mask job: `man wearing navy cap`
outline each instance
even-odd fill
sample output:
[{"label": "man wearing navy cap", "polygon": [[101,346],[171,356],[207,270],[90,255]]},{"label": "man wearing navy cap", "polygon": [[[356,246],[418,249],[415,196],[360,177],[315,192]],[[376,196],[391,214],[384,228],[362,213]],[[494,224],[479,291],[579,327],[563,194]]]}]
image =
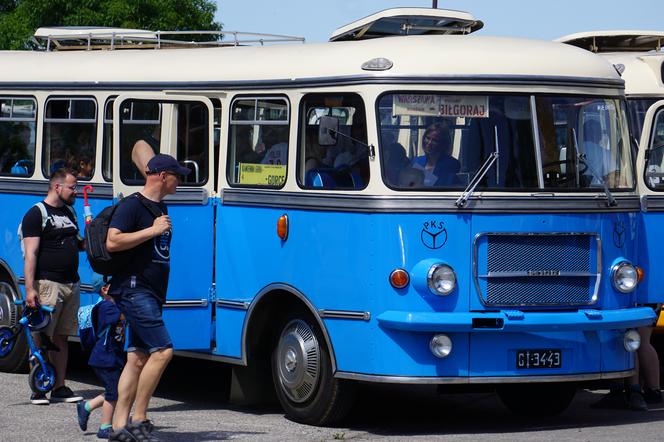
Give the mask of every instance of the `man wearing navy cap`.
[{"label": "man wearing navy cap", "polygon": [[[123,261],[131,264],[113,276],[109,294],[115,298],[129,325],[127,340],[127,363],[124,368],[118,386],[119,397],[113,419],[113,430],[110,440],[156,440],[149,435],[154,425],[146,417],[148,404],[164,370],[172,357],[173,352],[171,339],[162,319],[162,309],[166,296],[170,266],[170,250],[172,227],[166,206],[162,201],[166,195],[175,194],[178,182],[191,171],[181,165],[171,155],[157,154],[147,162],[146,184],[141,191],[124,199],[115,211],[110,222],[106,245],[109,252],[124,254]],[[128,416],[133,404],[135,405],[131,424],[127,424]]]}]

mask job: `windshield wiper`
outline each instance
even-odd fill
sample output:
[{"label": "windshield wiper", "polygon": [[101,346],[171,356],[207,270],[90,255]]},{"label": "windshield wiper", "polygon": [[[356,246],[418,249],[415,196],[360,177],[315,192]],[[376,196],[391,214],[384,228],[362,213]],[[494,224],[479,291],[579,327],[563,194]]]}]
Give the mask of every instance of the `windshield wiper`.
[{"label": "windshield wiper", "polygon": [[[593,177],[599,181],[602,186],[607,199],[607,207],[613,207],[618,205],[616,200],[613,196],[605,180],[597,172],[590,164],[587,160],[586,153],[579,153],[577,138],[575,129],[572,129],[573,135],[573,139],[575,146],[576,156],[577,162],[583,163],[591,173]],[[577,184],[580,184],[579,180],[577,180]],[[578,174],[578,166],[577,168],[577,176]]]},{"label": "windshield wiper", "polygon": [[457,207],[461,207],[465,206],[465,205],[479,183],[484,177],[494,163],[495,163],[499,156],[498,152],[494,150],[487,158],[480,168],[477,174],[475,175],[461,195],[456,201],[455,204]]}]

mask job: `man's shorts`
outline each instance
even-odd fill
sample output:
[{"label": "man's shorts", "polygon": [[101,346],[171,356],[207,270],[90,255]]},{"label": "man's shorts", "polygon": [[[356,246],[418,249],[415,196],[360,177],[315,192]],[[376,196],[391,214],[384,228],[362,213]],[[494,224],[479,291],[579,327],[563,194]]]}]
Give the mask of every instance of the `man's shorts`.
[{"label": "man's shorts", "polygon": [[140,351],[150,354],[159,350],[173,347],[172,341],[163,321],[162,316],[162,306],[154,296],[149,293],[133,293],[122,295],[117,302],[118,307],[125,316],[128,325],[127,338],[127,352]]},{"label": "man's shorts", "polygon": [[80,302],[80,282],[72,283],[61,283],[43,279],[36,281],[35,286],[38,293],[40,304],[54,308],[51,321],[44,333],[51,338],[58,335],[69,336],[76,336],[78,332],[77,314]]},{"label": "man's shorts", "polygon": [[92,367],[99,381],[101,381],[105,388],[104,397],[106,401],[116,401],[118,398],[118,386],[119,380],[122,370],[121,368],[108,368]]}]

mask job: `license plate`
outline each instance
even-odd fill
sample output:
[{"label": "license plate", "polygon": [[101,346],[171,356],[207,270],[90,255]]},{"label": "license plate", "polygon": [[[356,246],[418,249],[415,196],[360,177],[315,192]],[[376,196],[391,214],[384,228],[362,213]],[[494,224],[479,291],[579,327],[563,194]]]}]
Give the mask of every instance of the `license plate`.
[{"label": "license plate", "polygon": [[519,369],[554,368],[560,368],[562,365],[562,354],[560,349],[536,349],[534,350],[518,350],[516,353],[516,367]]}]

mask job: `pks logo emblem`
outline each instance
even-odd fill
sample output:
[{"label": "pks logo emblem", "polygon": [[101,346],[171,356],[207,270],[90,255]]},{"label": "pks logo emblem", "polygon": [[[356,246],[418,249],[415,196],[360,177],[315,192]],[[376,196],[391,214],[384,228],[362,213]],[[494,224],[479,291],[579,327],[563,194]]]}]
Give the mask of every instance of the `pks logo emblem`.
[{"label": "pks logo emblem", "polygon": [[624,246],[625,242],[626,231],[624,223],[620,221],[614,222],[613,237],[614,244],[617,248],[621,248]]},{"label": "pks logo emblem", "polygon": [[444,222],[440,221],[428,221],[424,223],[421,232],[421,241],[424,246],[430,249],[438,249],[445,245],[448,238]]}]

